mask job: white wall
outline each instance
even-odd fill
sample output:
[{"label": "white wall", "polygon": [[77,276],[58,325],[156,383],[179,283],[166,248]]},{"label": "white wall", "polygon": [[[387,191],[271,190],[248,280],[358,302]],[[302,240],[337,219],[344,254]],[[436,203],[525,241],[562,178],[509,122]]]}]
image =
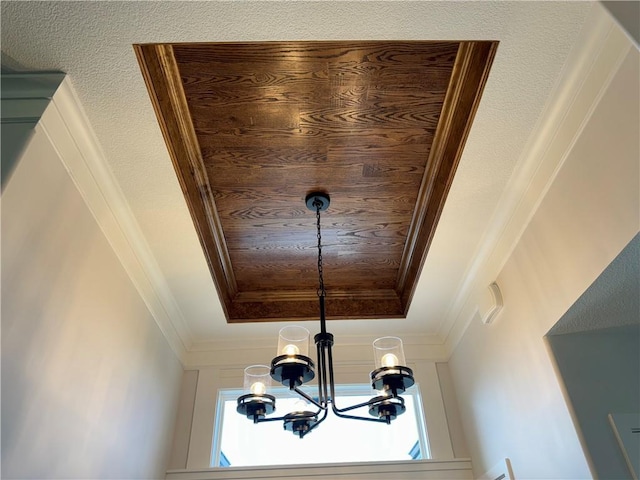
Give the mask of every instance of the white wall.
[{"label": "white wall", "polygon": [[182,372],[181,366],[85,204],[42,128],[38,127],[2,194],[2,478],[51,478],[114,479],[163,478],[167,463]]},{"label": "white wall", "polygon": [[493,325],[485,326],[475,317],[454,352],[449,362],[476,477],[510,457],[516,479],[585,479],[591,475],[543,337],[571,305],[615,257],[639,230],[639,163],[640,155],[638,137],[640,129],[638,87],[640,80],[639,53],[632,48],[593,113],[497,279],[503,293],[505,308]]}]

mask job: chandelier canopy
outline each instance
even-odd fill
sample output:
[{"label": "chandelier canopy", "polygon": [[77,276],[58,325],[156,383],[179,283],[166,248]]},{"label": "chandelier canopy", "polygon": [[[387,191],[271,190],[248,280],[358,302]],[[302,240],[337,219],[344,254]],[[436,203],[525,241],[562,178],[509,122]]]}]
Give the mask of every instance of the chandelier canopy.
[{"label": "chandelier canopy", "polygon": [[[316,366],[309,356],[309,330],[300,326],[286,326],[280,330],[277,355],[271,362],[271,366],[255,365],[247,367],[244,374],[244,394],[237,399],[237,412],[256,422],[283,421],[285,429],[302,438],[325,420],[330,409],[338,417],[357,420],[378,422],[388,424],[406,410],[404,399],[399,395],[414,384],[413,372],[406,365],[401,338],[385,337],[375,340],[373,344],[376,368],[370,375],[371,386],[381,394],[366,402],[342,408],[337,408],[336,401],[332,349],[335,337],[326,330],[325,299],[326,294],[323,277],[321,223],[321,212],[329,208],[330,198],[326,192],[313,192],[306,196],[306,207],[316,213],[319,285],[317,292],[319,299],[320,333],[314,336],[318,374],[318,393],[314,398],[299,388],[314,379]],[[280,383],[316,408],[312,410],[300,409],[279,417],[269,417],[276,409],[276,398],[269,393],[272,379]],[[367,406],[371,417],[357,416],[346,413]]]}]

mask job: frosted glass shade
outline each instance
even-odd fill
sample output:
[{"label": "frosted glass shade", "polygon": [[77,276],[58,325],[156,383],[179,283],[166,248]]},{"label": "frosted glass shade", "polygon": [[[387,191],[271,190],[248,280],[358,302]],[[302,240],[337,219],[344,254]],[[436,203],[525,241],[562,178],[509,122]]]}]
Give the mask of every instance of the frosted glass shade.
[{"label": "frosted glass shade", "polygon": [[283,327],[279,332],[278,349],[276,356],[285,355],[293,356],[294,355],[298,355],[309,356],[309,341],[310,333],[306,328],[296,325]]},{"label": "frosted glass shade", "polygon": [[404,354],[402,340],[397,337],[382,337],[377,339],[373,342],[373,346],[376,369],[384,367],[406,366],[406,362]]},{"label": "frosted glass shade", "polygon": [[244,371],[244,384],[243,389],[245,394],[262,395],[269,393],[271,386],[270,366],[262,365],[251,365],[253,366],[246,367]]}]

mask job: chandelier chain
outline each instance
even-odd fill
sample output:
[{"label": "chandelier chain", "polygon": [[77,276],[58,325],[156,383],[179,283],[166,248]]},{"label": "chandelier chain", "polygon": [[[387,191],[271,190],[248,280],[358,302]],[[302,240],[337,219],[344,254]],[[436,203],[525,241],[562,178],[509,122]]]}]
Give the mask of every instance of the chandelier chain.
[{"label": "chandelier chain", "polygon": [[320,212],[323,203],[317,200],[314,203],[316,210],[317,237],[318,243],[318,264],[319,286],[316,294],[320,297],[325,297],[326,293],[324,285],[323,274],[322,250],[321,237],[321,224],[320,220],[321,216]]}]

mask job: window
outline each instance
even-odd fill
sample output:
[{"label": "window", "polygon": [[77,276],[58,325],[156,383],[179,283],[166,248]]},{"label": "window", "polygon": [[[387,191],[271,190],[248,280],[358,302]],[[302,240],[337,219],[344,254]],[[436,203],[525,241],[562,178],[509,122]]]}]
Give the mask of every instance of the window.
[{"label": "window", "polygon": [[[354,462],[407,460],[430,458],[424,425],[419,389],[417,384],[403,394],[407,409],[405,413],[397,417],[390,425],[339,418],[329,412],[327,419],[312,432],[300,439],[292,433],[284,430],[281,422],[268,422],[256,424],[236,412],[236,398],[241,394],[241,390],[221,390],[219,395],[211,465],[222,467]],[[342,407],[366,401],[371,397],[371,387],[367,385],[336,386],[337,406]],[[275,417],[294,410],[294,405],[300,398],[281,387],[272,389],[277,398]],[[366,407],[349,413],[369,417]]]}]

